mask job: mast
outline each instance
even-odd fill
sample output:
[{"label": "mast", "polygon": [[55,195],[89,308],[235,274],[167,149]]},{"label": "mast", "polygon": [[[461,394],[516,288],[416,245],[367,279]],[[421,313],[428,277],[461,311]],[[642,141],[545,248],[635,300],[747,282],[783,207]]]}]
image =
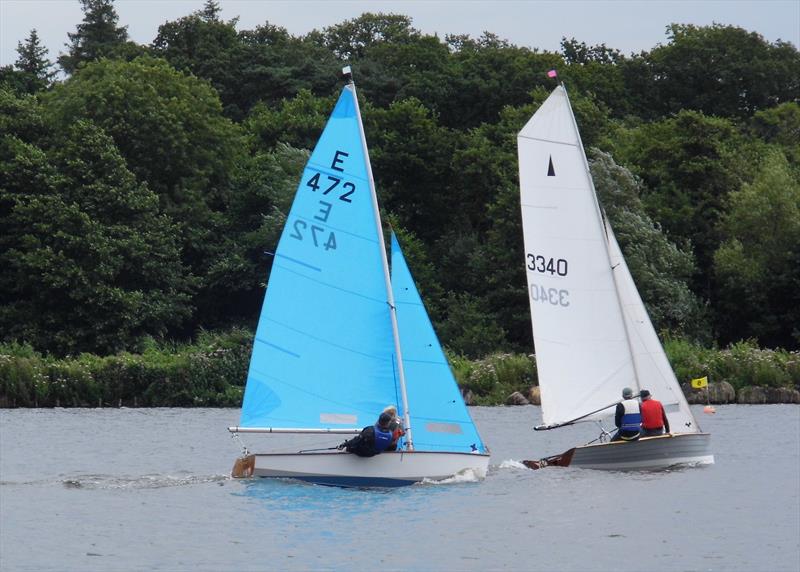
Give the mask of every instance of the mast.
[{"label": "mast", "polygon": [[365,134],[355,87],[350,66],[346,66],[341,70],[353,93],[362,147],[366,163],[368,179],[379,245],[380,254],[384,273],[388,305],[390,309],[390,314],[395,350],[404,416],[404,425],[406,436],[407,450],[413,450],[413,441],[407,395],[404,370],[395,305],[383,232],[377,196]]},{"label": "mast", "polygon": [[564,91],[565,97],[574,129],[577,136],[579,149],[592,191],[596,213],[602,229],[606,237],[606,246],[605,250],[609,266],[612,270],[612,275],[615,286],[615,294],[620,311],[620,315],[625,333],[626,340],[634,373],[637,391],[641,391],[640,382],[640,376],[634,355],[630,332],[625,317],[625,310],[620,295],[618,281],[614,266],[612,265],[609,250],[607,245],[608,241],[608,232],[606,226],[606,219],[600,207],[595,187],[583,146],[582,141],[575,117],[565,85],[561,81],[561,87]]}]

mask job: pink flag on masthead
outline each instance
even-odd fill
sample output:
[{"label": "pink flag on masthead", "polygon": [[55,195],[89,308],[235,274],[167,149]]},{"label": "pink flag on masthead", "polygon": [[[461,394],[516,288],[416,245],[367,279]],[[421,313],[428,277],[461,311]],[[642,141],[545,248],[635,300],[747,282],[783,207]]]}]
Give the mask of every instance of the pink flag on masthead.
[{"label": "pink flag on masthead", "polygon": [[557,77],[557,71],[554,69],[547,71],[547,75],[549,78],[553,78]]}]

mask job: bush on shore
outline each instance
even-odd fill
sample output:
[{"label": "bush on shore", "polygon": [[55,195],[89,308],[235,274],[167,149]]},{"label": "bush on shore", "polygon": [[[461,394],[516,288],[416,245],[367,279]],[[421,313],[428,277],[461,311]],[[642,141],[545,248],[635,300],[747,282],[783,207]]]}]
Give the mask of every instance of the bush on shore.
[{"label": "bush on shore", "polygon": [[[252,333],[242,328],[224,332],[202,332],[194,344],[176,345],[149,343],[141,354],[124,353],[105,357],[86,354],[58,359],[40,354],[27,344],[0,344],[0,407],[96,407],[100,406],[181,407],[237,407],[241,404],[252,344]],[[800,353],[758,348],[753,341],[738,342],[723,350],[709,349],[682,339],[667,339],[665,347],[680,383],[707,375],[711,382],[729,382],[737,391],[748,386],[800,388]],[[475,361],[458,355],[448,355],[457,383],[473,405],[496,405],[504,403],[510,394],[516,391],[526,394],[531,387],[538,384],[534,355],[495,353]]]}]

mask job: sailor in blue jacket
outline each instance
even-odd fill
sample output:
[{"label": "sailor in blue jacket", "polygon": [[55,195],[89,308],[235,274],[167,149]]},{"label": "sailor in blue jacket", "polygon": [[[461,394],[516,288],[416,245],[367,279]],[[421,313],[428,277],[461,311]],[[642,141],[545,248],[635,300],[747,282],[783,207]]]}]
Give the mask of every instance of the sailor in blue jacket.
[{"label": "sailor in blue jacket", "polygon": [[392,444],[393,438],[393,434],[391,426],[392,416],[385,412],[380,415],[377,424],[365,427],[359,435],[339,445],[338,448],[363,457],[369,457],[374,456],[384,451]]},{"label": "sailor in blue jacket", "polygon": [[641,413],[639,401],[633,398],[633,392],[631,388],[625,387],[622,393],[623,400],[616,405],[615,424],[618,430],[611,441],[617,441],[621,440],[628,441],[636,440],[640,437],[641,425]]}]

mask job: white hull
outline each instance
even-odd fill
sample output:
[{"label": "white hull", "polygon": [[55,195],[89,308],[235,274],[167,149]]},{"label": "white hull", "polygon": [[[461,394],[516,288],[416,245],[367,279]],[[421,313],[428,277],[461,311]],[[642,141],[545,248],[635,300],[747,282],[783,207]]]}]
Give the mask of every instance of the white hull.
[{"label": "white hull", "polygon": [[485,478],[490,455],[449,452],[416,452],[388,452],[367,458],[344,452],[301,453],[285,454],[256,454],[246,458],[253,461],[252,470],[238,476],[248,476],[272,478],[292,478],[318,484],[362,487],[376,486],[389,487],[409,485],[424,480],[441,480],[469,472],[479,479]]},{"label": "white hull", "polygon": [[559,455],[538,461],[525,461],[526,465],[532,468],[540,468],[546,466],[574,466],[584,468],[608,470],[646,470],[661,469],[681,465],[691,465],[714,464],[714,459],[710,446],[710,433],[685,433],[642,438],[636,441],[618,441],[577,447]]}]

